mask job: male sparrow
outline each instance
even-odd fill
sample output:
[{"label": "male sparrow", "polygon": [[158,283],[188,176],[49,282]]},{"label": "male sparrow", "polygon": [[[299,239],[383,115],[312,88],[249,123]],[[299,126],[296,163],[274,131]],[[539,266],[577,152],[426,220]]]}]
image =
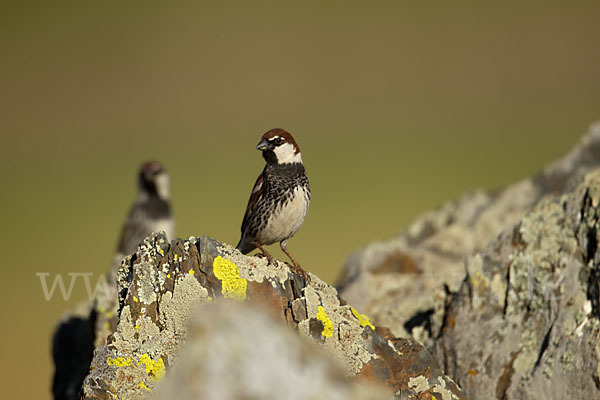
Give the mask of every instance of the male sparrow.
[{"label": "male sparrow", "polygon": [[118,257],[122,258],[133,253],[144,239],[153,232],[164,231],[169,239],[173,238],[174,222],[169,201],[169,176],[161,163],[157,161],[151,161],[141,165],[138,177],[138,194],[123,226],[117,250]]},{"label": "male sparrow", "polygon": [[271,262],[272,257],[263,249],[262,245],[269,245],[279,241],[282,251],[290,258],[296,270],[307,276],[287,250],[288,240],[298,231],[306,216],[310,201],[310,191],[308,179],[302,161],[300,150],[291,134],[282,129],[272,129],[264,134],[257,146],[266,161],[266,166],[258,178],[251,193],[241,228],[241,238],[237,247],[244,255],[258,247]]}]

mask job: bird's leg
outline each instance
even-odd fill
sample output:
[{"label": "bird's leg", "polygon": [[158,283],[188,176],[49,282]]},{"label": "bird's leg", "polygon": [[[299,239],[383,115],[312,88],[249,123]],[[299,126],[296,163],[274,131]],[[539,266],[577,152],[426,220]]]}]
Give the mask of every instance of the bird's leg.
[{"label": "bird's leg", "polygon": [[274,263],[274,259],[260,244],[256,241],[252,243],[262,252],[262,255],[266,257],[269,263]]},{"label": "bird's leg", "polygon": [[284,240],[280,242],[280,246],[282,250],[289,258],[292,261],[294,270],[297,274],[302,275],[307,282],[311,280],[310,279],[307,273],[300,266],[287,250],[287,240]]}]

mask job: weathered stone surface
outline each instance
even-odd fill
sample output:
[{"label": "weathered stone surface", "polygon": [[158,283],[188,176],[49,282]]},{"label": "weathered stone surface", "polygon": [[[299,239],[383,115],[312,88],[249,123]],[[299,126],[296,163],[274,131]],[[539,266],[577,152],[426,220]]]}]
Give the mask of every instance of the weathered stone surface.
[{"label": "weathered stone surface", "polygon": [[228,301],[218,301],[205,306],[196,311],[188,328],[189,334],[169,377],[157,387],[157,399],[177,399],[184,400],[207,399],[217,400],[274,399],[300,400],[305,399],[389,399],[394,398],[389,391],[363,382],[349,379],[342,366],[322,353],[317,346],[307,340],[299,340],[298,335],[276,320],[247,303]]},{"label": "weathered stone surface", "polygon": [[422,216],[396,237],[386,241],[372,244],[352,255],[347,261],[337,286],[344,299],[370,316],[376,324],[389,327],[395,336],[407,337],[411,335],[424,343],[430,343],[431,325],[440,325],[446,294],[445,285],[452,291],[457,291],[465,275],[464,260],[485,248],[490,241],[504,230],[514,225],[536,204],[545,197],[561,193],[576,186],[586,172],[600,165],[600,124],[591,128],[571,152],[546,168],[537,176],[509,186],[495,193],[479,191],[464,196]]},{"label": "weathered stone surface", "polygon": [[458,292],[448,296],[441,326],[432,328],[439,333],[434,348],[447,373],[455,378],[470,399],[567,399],[600,398],[600,252],[598,244],[600,239],[600,168],[586,175],[582,183],[567,194],[553,196],[542,200],[513,227],[506,230],[484,249],[467,260],[467,275]]},{"label": "weathered stone surface", "polygon": [[[268,265],[264,258],[242,256],[237,250],[206,237],[167,242],[162,234],[155,234],[146,239],[135,254],[125,259],[117,277],[119,297],[118,322],[115,332],[107,338],[106,345],[97,348],[83,387],[84,397],[90,399],[108,399],[112,398],[141,399],[149,398],[165,375],[177,362],[189,333],[188,322],[199,306],[223,301],[223,297],[248,303],[274,318],[283,326],[287,325],[298,331],[300,335],[318,346],[318,352],[339,362],[347,376],[385,384],[390,393],[400,398],[416,399],[443,398],[462,398],[458,387],[442,373],[426,349],[413,341],[393,339],[387,330],[373,327],[368,318],[340,300],[336,290],[313,275],[308,283],[282,263]],[[269,380],[255,383],[269,387]],[[297,378],[290,376],[290,385]],[[256,359],[257,365],[264,360]]]}]

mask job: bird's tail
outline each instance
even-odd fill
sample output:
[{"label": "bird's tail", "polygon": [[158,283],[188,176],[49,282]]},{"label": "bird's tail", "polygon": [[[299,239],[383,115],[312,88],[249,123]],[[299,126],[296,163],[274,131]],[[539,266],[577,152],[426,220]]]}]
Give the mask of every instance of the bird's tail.
[{"label": "bird's tail", "polygon": [[243,254],[247,254],[253,250],[257,247],[252,243],[247,242],[244,237],[242,237],[236,247]]}]

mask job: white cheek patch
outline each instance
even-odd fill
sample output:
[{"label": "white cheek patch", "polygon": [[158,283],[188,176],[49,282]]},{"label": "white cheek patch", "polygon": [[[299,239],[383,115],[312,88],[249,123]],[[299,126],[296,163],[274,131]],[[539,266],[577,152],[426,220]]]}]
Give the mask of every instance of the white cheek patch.
[{"label": "white cheek patch", "polygon": [[296,154],[296,148],[290,143],[286,143],[273,149],[279,163],[281,164],[285,163],[289,163],[302,162],[301,154],[299,153]]},{"label": "white cheek patch", "polygon": [[169,178],[167,174],[165,173],[160,173],[156,178],[156,187],[159,197],[166,200],[169,199]]}]

